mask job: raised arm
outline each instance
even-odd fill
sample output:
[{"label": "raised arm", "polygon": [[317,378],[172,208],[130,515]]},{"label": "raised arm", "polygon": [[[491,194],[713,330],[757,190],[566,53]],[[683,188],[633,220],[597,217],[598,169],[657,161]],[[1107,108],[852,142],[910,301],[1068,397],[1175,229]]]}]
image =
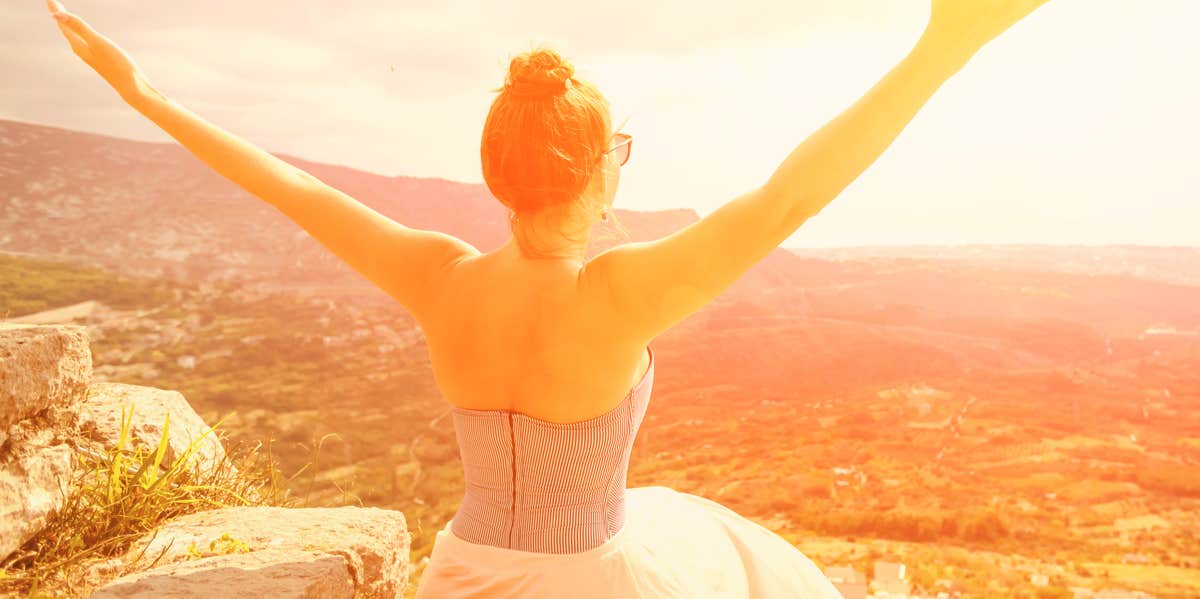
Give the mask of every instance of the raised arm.
[{"label": "raised arm", "polygon": [[607,282],[617,320],[630,328],[638,343],[646,342],[704,306],[797,230],[806,220],[818,213],[880,156],[939,87],[989,41],[1047,0],[933,0],[929,25],[912,50],[863,97],[796,147],[765,183],[742,194],[693,224],[658,240],[623,244],[598,255],[589,265],[596,279]]},{"label": "raised arm", "polygon": [[835,198],[884,152],[943,83],[966,64],[977,50],[1047,0],[933,0],[929,24],[924,34],[906,57],[861,99],[794,149],[764,186],[766,193],[785,203],[790,211],[784,225],[791,225],[788,235]]},{"label": "raised arm", "polygon": [[444,277],[454,262],[479,252],[468,243],[445,233],[408,227],[394,221],[316,177],[204,119],[156,90],[125,51],[76,15],[67,12],[58,0],[46,0],[47,6],[76,55],[97,72],[132,107],[143,114],[220,175],[279,210],[356,271],[406,307],[423,324],[436,306]]}]

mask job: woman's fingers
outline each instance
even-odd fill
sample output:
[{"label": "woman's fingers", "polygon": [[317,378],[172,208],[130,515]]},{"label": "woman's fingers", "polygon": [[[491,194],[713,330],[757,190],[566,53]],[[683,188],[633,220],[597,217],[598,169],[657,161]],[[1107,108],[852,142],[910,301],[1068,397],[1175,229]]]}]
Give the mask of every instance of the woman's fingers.
[{"label": "woman's fingers", "polygon": [[92,28],[88,23],[75,14],[66,11],[57,0],[47,0],[47,5],[52,7],[58,25],[75,53],[86,61],[90,62],[94,55],[91,47],[97,43],[101,46],[106,42],[112,43]]},{"label": "woman's fingers", "polygon": [[[78,18],[71,19],[75,16],[61,11],[56,12],[55,5],[62,7],[56,0],[47,0],[47,5],[55,15],[65,15],[65,18],[56,18],[56,23],[63,34],[66,38],[73,51],[82,58],[86,59],[90,58],[90,52],[86,38],[82,36],[78,33]],[[77,24],[73,26],[71,24],[73,20]]]},{"label": "woman's fingers", "polygon": [[91,40],[96,38],[99,34],[94,30],[84,21],[76,15],[66,12],[60,12],[59,15],[66,15],[58,20],[60,27],[75,34],[79,38],[89,43]]},{"label": "woman's fingers", "polygon": [[57,0],[45,0],[57,21],[59,28],[67,39],[74,53],[78,56],[116,90],[123,95],[144,80],[132,58],[108,38],[94,30],[89,24],[77,15],[61,10],[62,6]]},{"label": "woman's fingers", "polygon": [[68,38],[74,49],[81,40],[85,44],[99,35],[85,22],[76,15],[67,11],[63,5],[57,0],[46,0],[46,5],[56,20],[60,28]]}]

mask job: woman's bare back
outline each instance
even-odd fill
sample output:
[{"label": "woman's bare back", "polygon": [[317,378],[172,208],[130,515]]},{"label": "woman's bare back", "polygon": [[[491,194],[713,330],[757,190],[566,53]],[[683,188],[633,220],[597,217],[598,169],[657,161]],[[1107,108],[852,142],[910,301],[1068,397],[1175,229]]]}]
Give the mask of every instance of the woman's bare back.
[{"label": "woman's bare back", "polygon": [[432,317],[423,324],[437,386],[452,405],[467,409],[515,411],[550,422],[579,422],[607,413],[624,399],[627,393],[645,375],[650,362],[645,342],[626,332],[609,304],[605,289],[595,283],[588,268],[569,261],[520,259],[499,250],[460,261],[446,278],[441,301]]}]

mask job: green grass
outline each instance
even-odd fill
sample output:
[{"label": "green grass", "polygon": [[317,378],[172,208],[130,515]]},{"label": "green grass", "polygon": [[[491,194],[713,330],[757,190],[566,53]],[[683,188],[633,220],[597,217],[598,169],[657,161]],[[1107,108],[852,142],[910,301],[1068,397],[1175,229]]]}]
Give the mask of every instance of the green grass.
[{"label": "green grass", "polygon": [[102,269],[69,262],[0,255],[0,281],[5,282],[0,288],[0,319],[15,317],[89,300],[97,300],[115,308],[123,309],[168,304],[173,296],[171,289],[180,284],[150,279],[129,277],[113,274]]},{"label": "green grass", "polygon": [[[64,494],[63,506],[53,513],[41,531],[0,564],[0,594],[33,597],[80,596],[97,581],[87,579],[90,565],[123,555],[134,541],[171,519],[186,514],[229,506],[288,505],[293,502],[288,492],[281,489],[269,444],[264,456],[259,445],[229,453],[220,460],[197,460],[197,451],[209,433],[215,435],[216,425],[170,462],[163,461],[169,446],[169,416],[164,422],[162,435],[155,447],[132,442],[129,432],[133,417],[133,410],[123,411],[119,439],[115,447],[104,447],[95,442],[81,441],[76,449],[77,469]],[[135,564],[141,556],[129,561]]]}]

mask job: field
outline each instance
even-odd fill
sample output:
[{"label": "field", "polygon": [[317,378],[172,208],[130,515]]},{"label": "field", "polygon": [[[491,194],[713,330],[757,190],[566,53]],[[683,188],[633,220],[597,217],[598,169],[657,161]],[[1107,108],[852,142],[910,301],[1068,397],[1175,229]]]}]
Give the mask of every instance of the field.
[{"label": "field", "polygon": [[[1068,586],[1137,588],[1163,598],[1200,595],[1200,343],[1193,339],[1131,334],[1066,321],[942,316],[928,308],[852,311],[853,301],[837,302],[809,289],[808,312],[764,326],[754,319],[753,303],[724,302],[654,341],[658,367],[651,404],[632,456],[627,486],[664,485],[719,501],[784,536],[822,566],[852,564],[867,572],[873,559],[903,560],[915,584],[927,590],[954,589],[968,596],[1066,596]],[[448,407],[433,383],[423,338],[407,312],[379,298],[335,299],[318,293],[272,292],[233,283],[190,284],[171,280],[122,278],[84,267],[0,257],[0,314],[11,316],[93,300],[101,305],[89,317],[96,378],[181,390],[209,423],[228,416],[229,443],[270,442],[294,493],[312,505],[363,504],[403,510],[414,535],[413,561],[428,556],[434,533],[455,513],[464,488]],[[1049,575],[1050,587],[1036,589],[1028,581],[1034,572]]]}]

